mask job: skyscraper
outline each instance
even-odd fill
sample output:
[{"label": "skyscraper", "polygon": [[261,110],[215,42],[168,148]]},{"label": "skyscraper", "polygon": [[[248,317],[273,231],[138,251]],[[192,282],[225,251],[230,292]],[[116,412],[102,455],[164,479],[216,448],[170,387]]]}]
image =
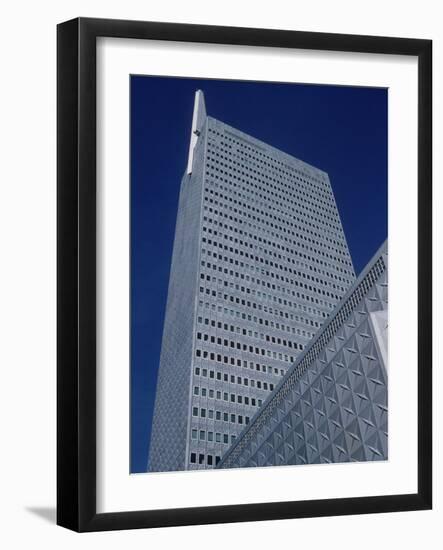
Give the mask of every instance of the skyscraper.
[{"label": "skyscraper", "polygon": [[353,267],[329,180],[326,173],[207,115],[203,93],[196,91],[188,163],[181,185],[152,429],[148,471],[161,471],[212,468],[217,464],[327,318],[355,278]]}]

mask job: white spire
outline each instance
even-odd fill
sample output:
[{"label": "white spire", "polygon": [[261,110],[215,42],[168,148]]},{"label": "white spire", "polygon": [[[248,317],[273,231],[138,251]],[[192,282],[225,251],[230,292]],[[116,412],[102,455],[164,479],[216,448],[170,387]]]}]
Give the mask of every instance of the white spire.
[{"label": "white spire", "polygon": [[204,96],[203,92],[200,90],[196,90],[195,96],[190,143],[188,160],[187,171],[188,175],[192,173],[192,168],[194,152],[195,147],[202,128],[206,119],[206,110]]}]

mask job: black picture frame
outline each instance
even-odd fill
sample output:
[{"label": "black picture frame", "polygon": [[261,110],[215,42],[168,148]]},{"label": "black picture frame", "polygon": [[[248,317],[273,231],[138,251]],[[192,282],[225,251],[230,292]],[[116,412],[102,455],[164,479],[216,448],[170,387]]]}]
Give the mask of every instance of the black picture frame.
[{"label": "black picture frame", "polygon": [[[78,532],[326,516],[430,509],[432,505],[432,183],[432,42],[428,40],[211,26],[116,20],[79,18],[57,25],[57,59],[57,286],[57,524]],[[416,494],[236,505],[110,513],[96,512],[96,257],[96,41],[97,37],[106,37],[274,47],[332,51],[406,55],[418,57],[418,390],[418,489]]]}]

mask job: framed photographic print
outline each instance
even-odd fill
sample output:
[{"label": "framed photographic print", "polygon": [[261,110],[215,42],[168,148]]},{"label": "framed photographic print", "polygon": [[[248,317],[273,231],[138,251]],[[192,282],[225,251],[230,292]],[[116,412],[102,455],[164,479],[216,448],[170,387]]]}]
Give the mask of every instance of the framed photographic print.
[{"label": "framed photographic print", "polygon": [[432,43],[426,40],[79,18],[58,26],[58,524],[79,531],[88,531],[429,509],[432,503],[431,264],[431,107]]}]

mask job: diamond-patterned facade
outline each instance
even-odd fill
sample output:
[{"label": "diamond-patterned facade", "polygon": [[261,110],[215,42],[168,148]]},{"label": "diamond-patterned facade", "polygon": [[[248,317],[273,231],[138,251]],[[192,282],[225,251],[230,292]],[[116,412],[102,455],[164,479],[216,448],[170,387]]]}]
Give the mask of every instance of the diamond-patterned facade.
[{"label": "diamond-patterned facade", "polygon": [[334,313],[293,366],[236,442],[223,457],[218,467],[225,468],[386,460],[388,456],[388,402],[387,369],[384,352],[387,346],[387,310],[388,304],[387,245],[385,242],[337,307]]}]

